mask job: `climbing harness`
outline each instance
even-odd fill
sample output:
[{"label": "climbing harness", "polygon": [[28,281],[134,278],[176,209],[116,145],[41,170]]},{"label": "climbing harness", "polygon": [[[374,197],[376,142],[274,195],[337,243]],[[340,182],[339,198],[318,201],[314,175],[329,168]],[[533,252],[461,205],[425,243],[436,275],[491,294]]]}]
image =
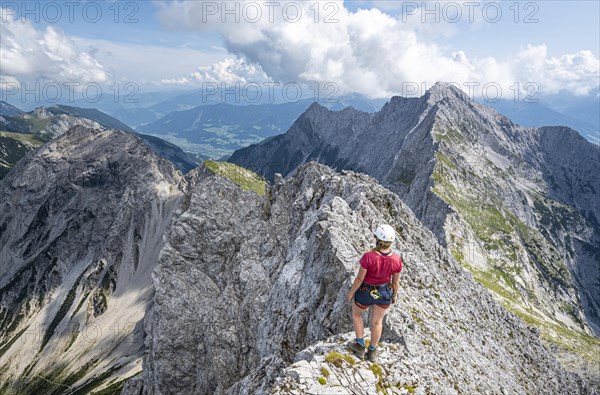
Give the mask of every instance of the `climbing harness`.
[{"label": "climbing harness", "polygon": [[374,300],[376,300],[380,298],[381,296],[377,288],[373,288],[369,293]]},{"label": "climbing harness", "polygon": [[387,284],[381,285],[370,285],[372,284],[363,283],[359,289],[360,290],[369,292],[370,296],[375,300],[377,300],[383,297],[384,296],[380,294],[379,289],[388,286]]}]

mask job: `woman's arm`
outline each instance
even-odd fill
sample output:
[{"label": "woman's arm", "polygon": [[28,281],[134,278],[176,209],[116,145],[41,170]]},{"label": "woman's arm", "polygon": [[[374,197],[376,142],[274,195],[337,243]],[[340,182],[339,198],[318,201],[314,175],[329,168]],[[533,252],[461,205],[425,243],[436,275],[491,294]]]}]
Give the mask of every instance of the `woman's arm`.
[{"label": "woman's arm", "polygon": [[399,273],[394,273],[392,279],[392,284],[393,292],[392,303],[393,305],[396,301],[397,296],[399,287],[399,283],[400,273],[398,272]]},{"label": "woman's arm", "polygon": [[357,275],[347,296],[347,300],[350,304],[351,303],[355,293],[358,289],[362,283],[367,272],[367,270],[361,266]]}]

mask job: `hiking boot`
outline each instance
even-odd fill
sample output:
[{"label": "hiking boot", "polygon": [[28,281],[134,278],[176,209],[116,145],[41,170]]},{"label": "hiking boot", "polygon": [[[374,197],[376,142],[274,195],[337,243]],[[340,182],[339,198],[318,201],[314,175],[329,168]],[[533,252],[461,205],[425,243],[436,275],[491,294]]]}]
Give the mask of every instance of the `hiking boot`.
[{"label": "hiking boot", "polygon": [[364,359],[365,351],[365,347],[356,341],[353,341],[351,345],[349,347],[350,351],[352,351],[355,355],[361,359]]},{"label": "hiking boot", "polygon": [[377,358],[380,353],[380,348],[379,346],[374,349],[371,349],[369,346],[367,353],[367,360],[371,362],[377,361],[376,360]]}]

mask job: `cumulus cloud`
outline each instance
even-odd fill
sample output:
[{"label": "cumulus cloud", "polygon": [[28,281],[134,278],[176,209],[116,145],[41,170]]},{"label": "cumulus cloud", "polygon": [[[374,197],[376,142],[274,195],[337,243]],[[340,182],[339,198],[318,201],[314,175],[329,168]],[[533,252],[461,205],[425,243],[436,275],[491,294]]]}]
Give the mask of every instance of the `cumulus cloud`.
[{"label": "cumulus cloud", "polygon": [[187,76],[176,78],[162,78],[159,83],[166,85],[179,85],[183,86],[198,83],[216,83],[228,85],[254,83],[273,82],[262,70],[259,65],[249,64],[244,58],[231,57],[227,57],[208,66],[201,66],[197,67],[197,71],[191,73]]},{"label": "cumulus cloud", "polygon": [[556,92],[564,88],[577,94],[588,94],[591,89],[598,86],[599,79],[600,62],[589,49],[572,54],[567,54],[557,58],[553,57],[546,60],[546,66],[548,78],[547,84],[549,89]]},{"label": "cumulus cloud", "polygon": [[202,66],[198,67],[197,71],[191,74],[192,79],[201,82],[215,82],[229,84],[239,83],[244,84],[252,82],[258,83],[270,80],[259,65],[248,63],[244,58],[227,58],[208,66]]},{"label": "cumulus cloud", "polygon": [[[557,57],[548,57],[546,45],[528,46],[509,58],[499,59],[491,57],[483,58],[457,50],[452,51],[437,44],[435,37],[455,34],[455,27],[447,23],[423,23],[418,9],[407,19],[401,15],[393,16],[377,8],[347,10],[342,1],[314,2],[280,2],[271,9],[261,8],[259,18],[254,10],[259,2],[236,2],[238,9],[233,6],[225,13],[220,2],[195,1],[161,3],[159,15],[163,24],[169,28],[196,31],[216,31],[222,35],[227,50],[231,55],[230,63],[220,63],[198,71],[195,75],[195,79],[220,78],[227,81],[248,79],[256,76],[243,73],[253,67],[274,81],[334,82],[341,92],[356,92],[373,97],[388,97],[393,94],[402,94],[406,83],[416,83],[430,86],[437,81],[450,81],[462,84],[472,82],[493,83],[508,91],[518,83],[521,90],[527,82],[534,82],[545,94],[564,90],[578,94],[584,94],[597,87],[599,77],[598,60],[589,50]],[[466,2],[457,2],[462,8]]]},{"label": "cumulus cloud", "polygon": [[44,30],[39,31],[28,21],[22,21],[16,18],[4,9],[0,7],[0,18],[2,22],[0,26],[0,55],[1,73],[6,80],[13,79],[41,78],[59,82],[76,82],[81,83],[96,82],[101,83],[109,80],[109,75],[103,66],[92,56],[88,53],[80,50],[66,34],[50,25]]},{"label": "cumulus cloud", "polygon": [[476,81],[480,80],[497,82],[504,89],[516,89],[517,83],[521,93],[532,92],[524,89],[525,84],[530,83],[535,84],[536,88],[545,94],[553,94],[564,91],[578,95],[586,95],[598,87],[600,75],[600,61],[589,51],[582,51],[572,54],[566,54],[559,57],[549,57],[546,44],[535,46],[529,45],[520,51],[510,60],[498,60],[494,58],[486,58],[467,62],[472,65],[473,71],[470,78]]}]

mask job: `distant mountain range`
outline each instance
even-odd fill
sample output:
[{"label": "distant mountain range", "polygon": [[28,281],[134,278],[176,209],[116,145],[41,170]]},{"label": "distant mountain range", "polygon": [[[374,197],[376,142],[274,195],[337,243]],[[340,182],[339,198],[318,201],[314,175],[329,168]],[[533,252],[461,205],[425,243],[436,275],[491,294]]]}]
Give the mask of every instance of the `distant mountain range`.
[{"label": "distant mountain range", "polygon": [[134,106],[130,103],[119,107],[113,107],[113,102],[107,112],[131,126],[136,128],[150,124],[175,111],[184,111],[200,107],[207,107],[211,105],[224,104],[233,108],[249,106],[256,107],[261,106],[278,108],[282,105],[300,105],[304,103],[306,109],[312,102],[316,101],[329,108],[337,110],[350,106],[363,111],[372,112],[377,111],[385,103],[385,99],[371,99],[358,94],[335,95],[331,97],[325,96],[318,97],[313,96],[291,101],[277,95],[271,98],[266,94],[255,103],[233,98],[226,96],[224,101],[221,95],[209,95],[199,89],[189,92],[174,94],[168,94],[159,101],[156,99],[161,96],[146,94],[141,96],[138,104]]},{"label": "distant mountain range", "polygon": [[[160,151],[160,139],[170,142],[168,155],[176,155],[177,146],[185,151],[190,159],[178,158],[181,170],[189,170],[193,163],[199,163],[206,159],[226,160],[233,151],[285,132],[299,115],[312,104],[312,100],[302,100],[291,103],[268,103],[247,105],[216,103],[194,106],[196,104],[216,101],[215,96],[205,95],[200,90],[183,93],[172,92],[163,94],[139,93],[139,102],[116,105],[113,100],[105,103],[104,107],[111,109],[116,117],[110,116],[94,108],[75,107],[58,105],[50,106],[57,115],[69,115],[98,121],[102,125],[132,132],[136,129],[146,133],[145,139]],[[564,95],[554,95],[534,103],[517,102],[502,100],[492,103],[484,102],[522,126],[533,127],[556,125],[568,126],[575,129],[590,142],[600,143],[598,94],[593,92],[589,95],[581,97]],[[0,138],[0,148],[3,152],[0,167],[5,169],[29,149],[44,142],[44,136],[17,139],[4,133]],[[339,96],[332,103],[324,103],[327,108],[337,111],[349,106],[355,109],[370,112],[379,111],[385,100],[370,99],[358,94]],[[36,129],[14,120],[3,119],[4,130],[20,133]],[[7,103],[0,101],[0,116],[16,116],[23,111]],[[81,101],[82,105],[92,105]]]},{"label": "distant mountain range", "polygon": [[[64,133],[72,127],[78,125],[94,128],[109,128],[122,130],[140,137],[158,154],[170,160],[184,173],[197,166],[196,162],[191,159],[177,146],[154,136],[150,136],[138,133],[133,129],[120,121],[98,110],[58,105],[50,107],[40,107],[30,112],[21,112],[14,115],[6,115],[0,116],[0,178],[4,177],[11,167],[29,151],[40,146],[47,141]],[[0,101],[1,108],[5,108],[14,114],[15,110],[5,103]]]},{"label": "distant mountain range", "polygon": [[[197,162],[208,158],[219,159],[226,158],[235,150],[256,142],[261,138],[268,138],[286,131],[295,119],[313,102],[315,98],[305,99],[290,103],[277,96],[275,101],[265,102],[267,95],[254,104],[226,97],[232,102],[221,103],[221,94],[208,94],[201,90],[138,93],[131,96],[114,97],[105,94],[96,104],[77,99],[73,104],[81,108],[93,108],[108,114],[133,128],[167,140],[181,147]],[[490,106],[520,125],[528,127],[555,126],[567,126],[576,130],[589,141],[600,144],[600,96],[597,90],[583,96],[577,96],[568,94],[536,95],[533,102],[501,100],[496,102],[480,101],[484,105]],[[373,99],[357,94],[334,95],[329,101],[326,97],[319,97],[319,103],[332,110],[340,110],[348,106],[367,112],[376,112],[385,104],[385,99]],[[204,117],[219,119],[206,128],[194,123],[201,110],[205,113]],[[5,115],[17,115],[19,110],[12,106]],[[243,108],[249,106],[257,113]],[[212,105],[221,106],[211,110]],[[230,122],[230,118],[235,118],[236,122]],[[280,117],[274,116],[280,112]]]},{"label": "distant mountain range", "polygon": [[[496,102],[480,101],[480,103],[492,107],[520,125],[529,127],[552,126],[568,126],[576,130],[587,139],[597,144],[600,142],[600,97],[599,88],[581,97],[566,93],[547,95],[536,94],[532,99],[536,102],[527,102],[522,98],[516,102],[509,100],[500,100]],[[67,104],[71,106],[97,109],[118,119],[135,129],[155,122],[175,111],[186,111],[198,107],[203,107],[215,104],[227,104],[235,107],[253,104],[239,99],[237,101],[228,96],[224,103],[220,94],[208,94],[199,89],[190,91],[134,92],[117,97],[107,94],[102,96],[98,102],[92,103],[81,99]],[[317,98],[321,105],[333,110],[340,110],[349,106],[359,110],[370,112],[378,111],[385,102],[385,99],[372,99],[358,94],[334,95],[332,103],[324,97]],[[255,105],[272,105],[277,106],[286,102],[280,95],[269,101],[268,95],[264,95]],[[21,107],[33,110],[41,103],[22,103]],[[315,98],[306,98],[301,101],[310,105]],[[219,146],[210,149],[219,151]],[[56,105],[49,102],[48,107]],[[202,152],[192,151],[195,155]],[[13,112],[5,115],[17,115]],[[174,137],[171,141],[178,141]],[[285,129],[291,126],[291,122]],[[251,123],[248,119],[246,124]]]}]

